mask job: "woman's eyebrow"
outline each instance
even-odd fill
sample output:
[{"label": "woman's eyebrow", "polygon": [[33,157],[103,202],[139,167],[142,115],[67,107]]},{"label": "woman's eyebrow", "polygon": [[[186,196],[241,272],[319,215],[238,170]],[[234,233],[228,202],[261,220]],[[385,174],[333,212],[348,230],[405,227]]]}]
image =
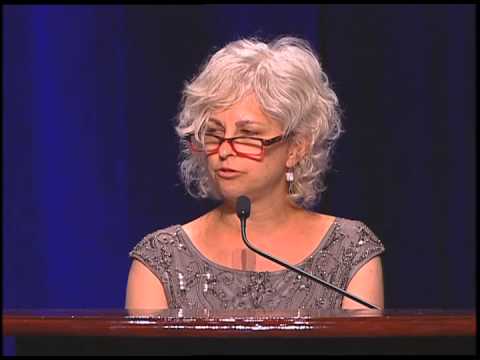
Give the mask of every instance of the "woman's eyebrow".
[{"label": "woman's eyebrow", "polygon": [[[264,124],[254,121],[250,119],[240,119],[242,120],[238,120],[235,124],[236,128],[242,128],[250,125],[259,126],[263,126]],[[215,118],[210,118],[209,121],[211,124],[220,126],[220,127],[224,128],[224,127],[223,123],[219,120]]]},{"label": "woman's eyebrow", "polygon": [[257,126],[262,125],[261,123],[253,121],[248,119],[243,119],[245,120],[240,120],[236,122],[236,127],[238,128],[250,125],[254,125]]},{"label": "woman's eyebrow", "polygon": [[213,122],[215,124],[223,127],[223,123],[217,119],[213,118],[209,118],[208,123]]}]

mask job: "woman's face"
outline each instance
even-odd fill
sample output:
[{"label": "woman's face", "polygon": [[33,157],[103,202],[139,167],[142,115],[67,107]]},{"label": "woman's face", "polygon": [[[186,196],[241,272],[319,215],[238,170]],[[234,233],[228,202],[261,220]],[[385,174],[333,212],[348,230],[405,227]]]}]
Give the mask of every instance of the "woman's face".
[{"label": "woman's face", "polygon": [[[245,157],[235,152],[230,143],[224,141],[220,146],[217,152],[208,156],[208,162],[209,174],[214,181],[221,196],[226,200],[234,200],[241,195],[248,195],[252,200],[266,196],[279,196],[287,194],[287,184],[285,178],[286,166],[293,166],[288,163],[289,153],[289,144],[285,141],[278,142],[264,148],[264,156],[260,159]],[[283,134],[283,130],[280,124],[263,113],[255,96],[251,94],[246,96],[232,106],[213,113],[207,124],[207,134],[213,134],[217,136],[228,138],[240,136],[270,139]]]}]

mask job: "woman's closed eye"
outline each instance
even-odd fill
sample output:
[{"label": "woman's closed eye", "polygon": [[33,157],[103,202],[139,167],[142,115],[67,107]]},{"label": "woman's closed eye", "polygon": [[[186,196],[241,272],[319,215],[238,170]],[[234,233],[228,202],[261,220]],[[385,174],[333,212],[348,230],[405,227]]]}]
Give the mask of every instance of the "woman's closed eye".
[{"label": "woman's closed eye", "polygon": [[[252,130],[243,129],[238,133],[234,136],[242,136],[251,137],[255,137],[259,135],[258,131]],[[207,129],[205,133],[205,135],[212,135],[222,137],[224,137],[224,131],[219,129]]]},{"label": "woman's closed eye", "polygon": [[242,130],[241,131],[241,135],[249,136],[254,137],[254,136],[258,136],[258,132],[253,130],[244,129]]},{"label": "woman's closed eye", "polygon": [[207,129],[205,133],[207,135],[213,135],[222,137],[224,134],[223,130],[217,129]]}]

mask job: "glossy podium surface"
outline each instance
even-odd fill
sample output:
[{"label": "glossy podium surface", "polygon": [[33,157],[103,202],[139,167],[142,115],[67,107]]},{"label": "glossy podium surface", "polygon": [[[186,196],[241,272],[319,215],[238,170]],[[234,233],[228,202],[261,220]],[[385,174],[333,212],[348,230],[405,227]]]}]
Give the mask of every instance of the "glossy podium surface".
[{"label": "glossy podium surface", "polygon": [[293,312],[252,310],[220,312],[169,310],[154,312],[114,310],[50,310],[4,310],[2,322],[4,335],[16,337],[17,354],[68,354],[94,355],[98,354],[127,355],[180,354],[476,354],[476,311],[452,310],[359,310],[326,312],[301,310]]}]

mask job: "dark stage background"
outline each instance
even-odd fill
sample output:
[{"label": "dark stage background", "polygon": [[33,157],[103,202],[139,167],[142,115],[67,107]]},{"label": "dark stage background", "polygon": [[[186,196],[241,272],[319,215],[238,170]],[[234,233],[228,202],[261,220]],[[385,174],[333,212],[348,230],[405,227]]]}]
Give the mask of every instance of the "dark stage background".
[{"label": "dark stage background", "polygon": [[207,55],[232,40],[246,36],[274,37],[287,34],[307,38],[318,52],[344,110],[344,133],[334,156],[334,167],[327,179],[328,190],[315,210],[366,222],[387,247],[383,259],[387,308],[470,308],[475,306],[476,201],[475,140],[476,99],[475,5],[222,5],[178,6],[9,6],[3,9],[3,308],[123,308],[129,264],[128,251],[147,233],[170,224],[187,222],[210,208],[212,204],[191,199],[185,193],[177,175],[178,145],[173,128],[183,82],[191,78]]}]

